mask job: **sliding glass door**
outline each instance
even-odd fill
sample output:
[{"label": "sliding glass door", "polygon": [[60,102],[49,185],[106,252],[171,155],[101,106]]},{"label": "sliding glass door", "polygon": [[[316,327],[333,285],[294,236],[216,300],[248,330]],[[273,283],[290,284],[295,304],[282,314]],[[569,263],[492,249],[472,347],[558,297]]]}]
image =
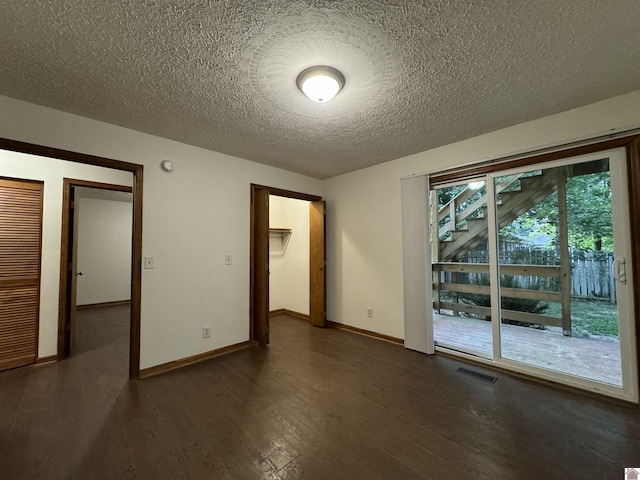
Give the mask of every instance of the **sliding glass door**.
[{"label": "sliding glass door", "polygon": [[[486,320],[491,317],[491,306],[488,237],[489,227],[487,214],[488,194],[485,181],[479,180],[471,183],[455,184],[432,190],[430,197],[432,241],[431,258],[437,260],[432,263],[433,279],[434,336],[437,345],[487,358],[493,358],[492,326]],[[464,331],[464,336],[459,335],[459,331]]]},{"label": "sliding glass door", "polygon": [[631,298],[630,249],[624,149],[620,149],[517,169],[496,172],[463,184],[440,185],[430,191],[432,280],[434,338],[438,347],[489,360],[515,370],[625,399],[637,400],[637,383],[634,320]]}]

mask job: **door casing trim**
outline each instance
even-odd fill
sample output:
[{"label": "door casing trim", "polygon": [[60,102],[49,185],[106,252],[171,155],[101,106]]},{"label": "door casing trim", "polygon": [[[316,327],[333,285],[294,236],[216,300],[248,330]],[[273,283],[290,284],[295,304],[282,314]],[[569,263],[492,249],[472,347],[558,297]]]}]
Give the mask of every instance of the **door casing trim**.
[{"label": "door casing trim", "polygon": [[141,299],[142,253],[143,173],[143,165],[60,149],[3,138],[0,138],[0,149],[39,156],[47,158],[62,160],[131,172],[133,176],[133,212],[131,297],[129,375],[129,379],[137,379],[140,375],[140,333]]},{"label": "door casing trim", "polygon": [[[250,285],[250,341],[254,342],[255,319],[254,304],[254,300],[256,295],[255,291],[254,278],[253,272],[255,267],[254,265],[255,233],[255,214],[253,201],[251,202],[250,223],[250,268],[252,272],[251,276]],[[278,188],[251,183],[251,199],[253,199],[256,191],[261,190],[266,190],[268,195],[273,195],[288,198],[309,201],[309,202],[322,201],[321,196],[292,191]],[[267,311],[267,322],[269,321]]]},{"label": "door casing trim", "polygon": [[62,360],[68,356],[70,351],[70,337],[67,328],[71,314],[72,303],[71,276],[73,272],[68,267],[73,260],[73,239],[71,231],[74,226],[74,219],[71,213],[73,209],[71,203],[76,199],[72,199],[71,191],[75,187],[81,187],[124,192],[132,192],[132,187],[75,179],[63,178],[63,187],[62,218],[60,262],[60,277],[59,298],[57,359]]}]

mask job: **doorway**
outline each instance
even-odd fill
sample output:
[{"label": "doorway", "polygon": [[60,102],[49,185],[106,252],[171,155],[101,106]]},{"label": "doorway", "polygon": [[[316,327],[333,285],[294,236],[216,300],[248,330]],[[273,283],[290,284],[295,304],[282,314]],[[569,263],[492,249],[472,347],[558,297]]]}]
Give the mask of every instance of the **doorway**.
[{"label": "doorway", "polygon": [[308,312],[309,323],[315,326],[324,327],[326,320],[325,238],[324,220],[325,212],[325,204],[322,197],[251,184],[251,218],[250,263],[251,267],[250,298],[250,339],[260,345],[269,345],[270,279],[270,239],[272,235],[280,239],[281,247],[286,245],[293,230],[282,225],[274,225],[270,232],[269,212],[269,196],[308,201],[309,257],[309,299]]},{"label": "doorway", "polygon": [[[129,379],[135,379],[140,377],[140,333],[142,258],[142,231],[143,165],[132,163],[45,146],[4,138],[0,138],[0,149],[8,151],[23,153],[51,159],[55,159],[82,164],[98,166],[132,173],[133,179],[133,219],[131,276],[131,299],[130,318]],[[64,333],[60,328],[60,318],[65,318],[67,305],[68,269],[69,256],[65,242],[61,245],[60,268],[59,322],[58,335],[58,346]],[[68,231],[68,209],[63,208],[63,215],[62,232]],[[63,194],[63,204],[67,206],[70,190],[65,188]],[[60,350],[56,358],[61,355]]]},{"label": "doorway", "polygon": [[77,310],[83,309],[130,304],[131,295],[132,195],[130,187],[66,179],[65,186],[69,186],[68,204],[63,205],[68,217],[68,227],[63,234],[62,245],[66,245],[69,260],[65,303],[67,307],[64,316],[60,316],[59,322],[64,321],[64,325],[58,325],[64,334],[59,337],[59,359],[66,358],[74,353],[79,326],[77,322]]},{"label": "doorway", "polygon": [[432,287],[434,336],[437,348],[453,351],[547,379],[635,401],[638,397],[631,245],[625,149],[616,149],[496,172],[434,187],[430,191],[431,224]]},{"label": "doorway", "polygon": [[[79,193],[84,192],[84,196],[114,199],[118,197],[129,196],[133,200],[131,187],[65,178],[63,182],[63,194],[60,284],[60,298],[58,328],[58,354],[57,359],[61,360],[71,355],[75,343],[78,279],[83,278],[85,272],[78,270],[79,204]],[[133,316],[135,305],[133,296],[135,291],[135,220],[135,208],[131,202],[131,222],[128,237],[125,241],[129,243],[129,266],[128,285],[125,290],[129,289],[130,315]],[[135,337],[134,324],[130,323],[129,344],[130,378],[137,378],[133,371],[139,372],[139,343]],[[97,298],[95,293],[82,293],[82,303],[97,304],[105,302],[86,300]]]},{"label": "doorway", "polygon": [[309,202],[307,201],[270,195],[269,200],[269,311],[270,318],[281,313],[304,319],[309,319],[310,298],[309,276],[309,253],[310,249],[309,236],[310,232],[309,217]]}]

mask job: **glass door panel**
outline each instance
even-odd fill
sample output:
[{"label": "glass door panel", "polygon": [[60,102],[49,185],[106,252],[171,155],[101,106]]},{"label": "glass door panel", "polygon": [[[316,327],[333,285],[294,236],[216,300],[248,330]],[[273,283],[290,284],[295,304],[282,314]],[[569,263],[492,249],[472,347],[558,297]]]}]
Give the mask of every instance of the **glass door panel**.
[{"label": "glass door panel", "polygon": [[494,178],[498,257],[500,318],[500,350],[502,358],[580,378],[620,387],[623,385],[619,328],[618,302],[614,263],[615,258],[613,210],[609,158],[603,158],[580,163],[566,164],[555,163],[548,167]]},{"label": "glass door panel", "polygon": [[483,179],[466,184],[458,184],[435,189],[430,191],[432,264],[433,278],[433,309],[434,337],[436,345],[459,351],[489,358],[493,356],[489,262],[487,204],[488,198],[486,185]]},{"label": "glass door panel", "polygon": [[438,347],[484,358],[506,368],[631,401],[638,402],[638,384],[636,338],[633,304],[632,265],[625,149],[618,149],[489,174],[473,182],[439,185],[430,189],[430,241],[433,277],[431,286],[434,339]]}]

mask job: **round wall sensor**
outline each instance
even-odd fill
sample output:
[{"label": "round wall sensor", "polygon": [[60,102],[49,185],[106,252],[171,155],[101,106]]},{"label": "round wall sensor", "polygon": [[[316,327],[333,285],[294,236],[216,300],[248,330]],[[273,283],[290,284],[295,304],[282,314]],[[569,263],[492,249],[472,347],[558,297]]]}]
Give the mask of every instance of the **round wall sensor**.
[{"label": "round wall sensor", "polygon": [[164,172],[169,173],[173,172],[174,168],[175,168],[173,163],[172,162],[168,160],[165,160],[161,162],[160,165],[161,168]]}]

